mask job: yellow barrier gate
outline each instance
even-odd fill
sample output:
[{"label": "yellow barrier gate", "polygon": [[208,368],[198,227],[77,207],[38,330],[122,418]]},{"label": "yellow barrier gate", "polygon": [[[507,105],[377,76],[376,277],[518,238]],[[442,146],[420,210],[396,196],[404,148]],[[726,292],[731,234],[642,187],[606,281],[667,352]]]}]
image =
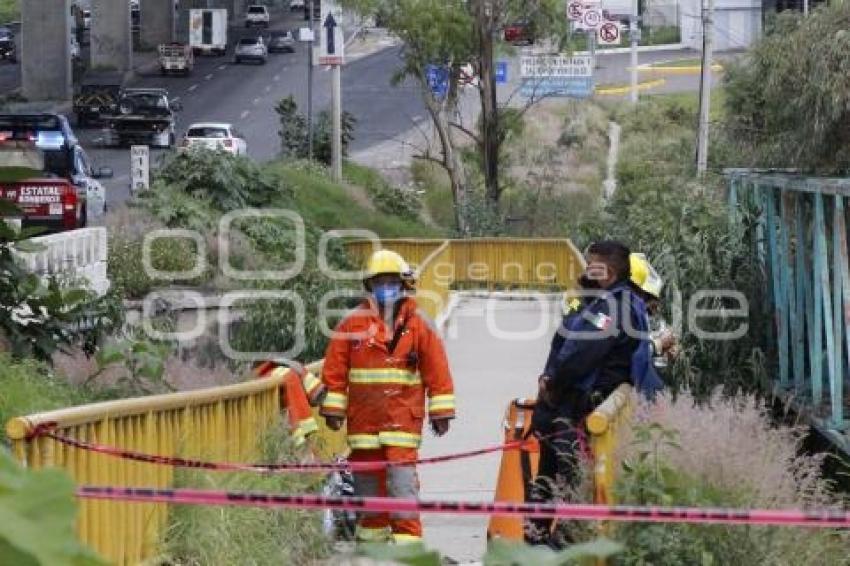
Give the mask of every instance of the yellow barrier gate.
[{"label": "yellow barrier gate", "polygon": [[[62,436],[152,454],[189,458],[253,462],[258,456],[257,438],[268,428],[281,408],[279,390],[285,378],[285,371],[274,376],[224,387],[94,404],[15,418],[6,425],[15,456],[25,465],[34,468],[53,466],[66,469],[78,484],[167,488],[173,485],[173,469],[167,466],[118,459],[65,446],[49,438],[27,439],[37,427],[51,422]],[[383,240],[381,246],[402,253],[419,272],[418,297],[425,312],[435,318],[446,309],[452,289],[539,288],[567,290],[573,288],[585,265],[581,254],[569,240],[499,239],[447,240],[398,240]],[[80,538],[107,559],[119,564],[137,564],[155,555],[167,520],[167,505],[153,504],[83,501],[78,527]],[[592,447],[597,464],[596,479],[597,501],[611,502],[617,423],[626,416],[630,397],[619,389],[591,418]],[[319,445],[324,457],[340,451],[343,435],[322,428]],[[363,260],[372,250],[372,242],[349,242],[346,247],[355,258]],[[320,372],[320,362],[309,366],[312,372]]]}]

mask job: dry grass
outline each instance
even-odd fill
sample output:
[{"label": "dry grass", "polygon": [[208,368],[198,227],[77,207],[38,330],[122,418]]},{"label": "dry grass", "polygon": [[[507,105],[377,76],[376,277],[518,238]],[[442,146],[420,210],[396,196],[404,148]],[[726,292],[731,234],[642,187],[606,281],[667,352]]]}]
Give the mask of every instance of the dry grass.
[{"label": "dry grass", "polygon": [[[790,427],[773,422],[768,407],[752,396],[726,397],[716,393],[705,403],[697,404],[687,391],[674,398],[662,397],[654,407],[641,406],[636,413],[636,422],[658,422],[664,429],[677,431],[679,448],[660,446],[660,458],[696,488],[709,495],[716,504],[747,508],[844,508],[845,497],[833,491],[830,481],[820,472],[824,456],[802,452],[802,443],[807,431],[804,427]],[[721,563],[737,563],[746,554],[751,564],[794,565],[850,563],[850,539],[846,531],[780,527],[722,527],[696,526],[683,530],[682,525],[665,527],[652,527],[656,541],[661,541],[680,556],[689,554],[686,548],[675,549],[676,545],[699,544]],[[625,437],[621,448],[622,456],[634,458],[637,448]],[[647,545],[647,540],[632,539],[633,546]]]}]

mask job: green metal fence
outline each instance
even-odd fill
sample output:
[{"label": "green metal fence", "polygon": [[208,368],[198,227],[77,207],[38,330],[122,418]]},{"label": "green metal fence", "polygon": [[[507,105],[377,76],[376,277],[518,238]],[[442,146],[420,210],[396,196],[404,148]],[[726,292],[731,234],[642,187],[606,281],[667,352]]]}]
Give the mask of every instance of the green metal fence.
[{"label": "green metal fence", "polygon": [[756,260],[763,264],[771,310],[774,314],[773,329],[777,371],[774,390],[777,395],[795,405],[820,429],[846,451],[850,444],[845,434],[845,381],[850,371],[850,332],[847,328],[850,317],[850,275],[848,265],[847,201],[850,197],[850,179],[820,178],[730,169],[727,173],[730,216],[734,223],[755,210],[755,225],[752,231]]}]

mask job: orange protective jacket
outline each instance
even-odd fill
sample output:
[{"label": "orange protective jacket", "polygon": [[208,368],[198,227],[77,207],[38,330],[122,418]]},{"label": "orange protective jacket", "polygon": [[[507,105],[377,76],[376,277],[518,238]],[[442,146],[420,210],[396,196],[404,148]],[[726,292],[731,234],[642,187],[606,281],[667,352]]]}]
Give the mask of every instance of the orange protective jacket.
[{"label": "orange protective jacket", "polygon": [[324,394],[324,388],[317,377],[305,369],[292,369],[269,362],[265,362],[255,369],[256,375],[261,378],[282,375],[286,376],[280,391],[280,406],[287,411],[288,419],[296,445],[301,445],[306,437],[318,430],[318,426],[312,414],[311,406],[317,405],[319,398]]},{"label": "orange protective jacket", "polygon": [[[323,416],[347,417],[348,444],[353,449],[374,449],[389,446],[418,449],[421,441],[422,427],[426,410],[426,395],[428,400],[427,412],[431,418],[453,418],[455,414],[454,388],[443,344],[436,331],[419,312],[414,298],[405,298],[394,320],[394,332],[390,333],[370,299],[364,302],[338,325],[327,349],[323,367],[322,380],[328,391],[321,408]],[[389,352],[394,333],[400,333],[394,350]]]}]

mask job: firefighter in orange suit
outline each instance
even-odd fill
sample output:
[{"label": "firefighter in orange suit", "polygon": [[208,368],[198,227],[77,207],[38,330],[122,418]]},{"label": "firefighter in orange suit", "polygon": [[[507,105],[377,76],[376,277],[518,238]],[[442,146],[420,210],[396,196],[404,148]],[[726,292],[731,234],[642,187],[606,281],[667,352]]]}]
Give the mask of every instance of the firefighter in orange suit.
[{"label": "firefighter in orange suit", "polygon": [[[339,430],[347,418],[347,439],[351,450],[350,461],[401,461],[417,459],[426,407],[432,430],[440,437],[448,431],[450,420],[456,415],[453,384],[443,344],[436,331],[418,310],[412,294],[414,283],[413,273],[400,254],[382,249],[369,258],[363,284],[369,296],[338,325],[326,352],[322,379],[327,391],[320,410],[330,429]],[[419,497],[419,480],[414,466],[400,466],[377,472],[355,473],[355,493],[360,496]],[[391,537],[397,543],[420,541],[423,529],[417,514],[364,514],[358,520],[357,539],[363,541],[384,541]]]},{"label": "firefighter in orange suit", "polygon": [[266,362],[259,365],[255,370],[256,375],[261,378],[268,377],[286,376],[281,389],[281,407],[286,409],[292,433],[296,446],[304,444],[306,438],[318,430],[318,426],[312,414],[311,406],[316,406],[321,398],[325,393],[325,389],[320,380],[305,368],[301,367],[294,367],[290,369],[284,366],[280,366],[272,362]]}]

